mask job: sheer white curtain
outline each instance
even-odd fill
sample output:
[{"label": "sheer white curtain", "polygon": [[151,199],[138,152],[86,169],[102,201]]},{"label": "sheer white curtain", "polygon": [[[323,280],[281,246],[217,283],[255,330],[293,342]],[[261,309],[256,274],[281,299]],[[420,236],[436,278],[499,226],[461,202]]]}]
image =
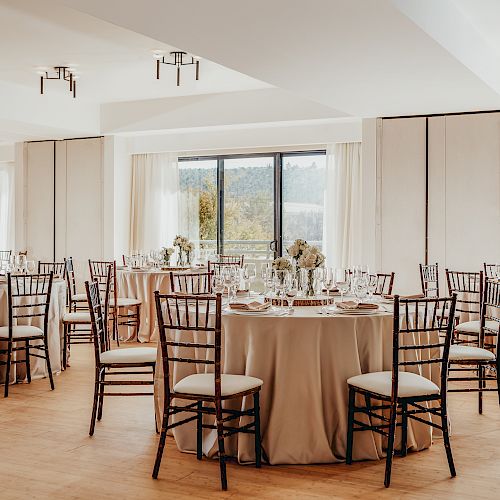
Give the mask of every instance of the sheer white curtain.
[{"label": "sheer white curtain", "polygon": [[138,154],[132,156],[132,186],[130,244],[130,252],[147,251],[171,245],[178,231],[179,179],[177,156],[172,154]]},{"label": "sheer white curtain", "polygon": [[0,250],[10,250],[14,249],[14,168],[15,168],[13,163],[0,163]]},{"label": "sheer white curtain", "polygon": [[362,239],[362,218],[361,213],[362,199],[361,142],[341,143],[329,145],[327,149],[325,203],[324,204],[323,245],[328,265],[334,267],[348,267],[361,263]]}]

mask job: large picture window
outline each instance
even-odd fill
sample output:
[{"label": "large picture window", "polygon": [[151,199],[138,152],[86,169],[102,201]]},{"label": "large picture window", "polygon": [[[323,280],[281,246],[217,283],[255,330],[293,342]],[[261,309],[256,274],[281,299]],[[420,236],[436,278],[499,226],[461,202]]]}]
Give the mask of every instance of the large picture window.
[{"label": "large picture window", "polygon": [[292,240],[300,237],[322,248],[324,216],[323,212],[325,183],[326,151],[309,151],[311,152],[283,153],[186,158],[179,158],[180,207],[179,216],[179,232],[187,236],[198,245],[201,250],[211,253],[244,254],[246,260],[263,262],[283,253]]}]

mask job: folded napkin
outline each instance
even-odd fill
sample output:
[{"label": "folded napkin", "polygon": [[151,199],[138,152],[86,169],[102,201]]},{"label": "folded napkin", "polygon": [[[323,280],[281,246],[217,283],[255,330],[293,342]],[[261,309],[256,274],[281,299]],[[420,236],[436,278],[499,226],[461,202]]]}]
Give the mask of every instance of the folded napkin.
[{"label": "folded napkin", "polygon": [[245,296],[249,294],[249,290],[248,289],[244,290],[239,290],[241,289],[237,290],[236,295],[239,296]]},{"label": "folded napkin", "polygon": [[230,303],[229,306],[230,308],[235,310],[252,311],[263,311],[269,309],[272,303],[268,302],[263,303],[255,301],[248,303]]},{"label": "folded napkin", "polygon": [[353,301],[343,301],[345,302],[340,302],[336,304],[337,307],[341,309],[347,310],[362,309],[374,309],[372,310],[378,309],[378,305],[377,304],[367,303],[357,303]]},{"label": "folded napkin", "polygon": [[[425,298],[425,295],[421,293],[420,294],[406,295],[400,295],[400,298],[403,299],[416,299]],[[391,295],[387,294],[382,296],[384,297],[382,298],[390,299],[394,299],[394,295]]]}]

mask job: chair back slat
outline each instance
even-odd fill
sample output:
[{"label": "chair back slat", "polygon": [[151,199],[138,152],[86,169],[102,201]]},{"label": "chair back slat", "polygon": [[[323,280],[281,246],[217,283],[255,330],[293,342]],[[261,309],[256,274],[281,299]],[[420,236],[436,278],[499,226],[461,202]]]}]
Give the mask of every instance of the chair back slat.
[{"label": "chair back slat", "polygon": [[239,268],[243,267],[244,255],[219,255],[217,261],[208,261],[208,272],[220,273],[226,267],[239,267]]},{"label": "chair back slat", "polygon": [[53,274],[15,274],[7,273],[8,302],[8,315],[9,339],[11,342],[13,333],[12,329],[18,322],[18,320],[24,320],[43,317],[43,329],[45,336],[47,333],[48,319],[51,297]]},{"label": "chair back slat", "polygon": [[439,268],[438,263],[426,265],[419,264],[422,292],[425,297],[439,297]]},{"label": "chair back slat", "polygon": [[0,250],[0,261],[10,261],[12,250]]},{"label": "chair back slat", "polygon": [[483,272],[471,272],[451,271],[446,268],[446,275],[449,294],[457,293],[457,301],[456,312],[458,317],[461,314],[475,314],[479,316],[481,312],[481,305],[483,293]]},{"label": "chair back slat", "polygon": [[[107,294],[113,299],[115,304],[117,303],[117,293],[116,270],[116,261],[94,261],[89,259],[89,268],[91,281],[97,281],[99,285],[100,290],[103,297]],[[111,277],[109,280],[109,269],[111,269]]]},{"label": "chair back slat", "polygon": [[497,351],[500,326],[500,280],[493,278],[484,280],[485,281],[482,305],[481,323],[479,343],[479,347]]},{"label": "chair back slat", "polygon": [[393,287],[395,275],[394,271],[391,273],[379,273],[369,276],[370,284],[375,285],[374,295],[388,295],[392,294]]},{"label": "chair back slat", "polygon": [[[169,397],[171,384],[169,363],[181,363],[206,366],[213,366],[215,389],[215,394],[220,396],[220,378],[221,324],[222,302],[221,294],[213,295],[183,294],[161,294],[155,290],[155,299],[158,324],[159,328],[162,363],[165,379],[164,389],[165,397]],[[204,355],[200,355],[199,349],[204,350]],[[206,336],[206,341],[203,337],[204,332]]]},{"label": "chair back slat", "polygon": [[484,274],[485,278],[500,278],[500,264],[489,264],[485,263],[483,264],[484,270]]},{"label": "chair back slat", "polygon": [[66,264],[65,260],[62,262],[44,262],[38,261],[38,272],[39,274],[52,272],[55,277],[63,278],[65,276]]},{"label": "chair back slat", "polygon": [[213,273],[212,272],[202,273],[180,273],[170,272],[171,293],[193,294],[197,295],[204,294],[209,294],[211,291],[211,281]]},{"label": "chair back slat", "polygon": [[400,367],[417,367],[422,365],[439,364],[441,371],[441,392],[446,389],[449,353],[453,330],[453,321],[457,297],[454,293],[452,297],[442,298],[402,299],[396,294],[394,301],[393,348],[393,364],[392,368],[393,388],[393,396],[397,394]]}]

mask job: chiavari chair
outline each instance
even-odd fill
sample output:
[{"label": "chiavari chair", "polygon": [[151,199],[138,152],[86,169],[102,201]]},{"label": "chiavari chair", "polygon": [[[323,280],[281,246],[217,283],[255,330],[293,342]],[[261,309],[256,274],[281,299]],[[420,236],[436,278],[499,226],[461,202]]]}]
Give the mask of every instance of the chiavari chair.
[{"label": "chiavari chair", "polygon": [[109,315],[111,320],[113,335],[119,346],[119,339],[118,330],[119,326],[135,327],[137,341],[139,341],[140,320],[141,308],[141,302],[139,299],[126,297],[118,297],[116,277],[116,261],[95,261],[89,260],[89,265],[91,280],[98,280],[102,292],[106,282],[107,272],[107,267],[110,266],[113,268],[113,272]]},{"label": "chiavari chair", "polygon": [[491,264],[483,263],[484,270],[484,274],[485,278],[500,278],[500,264]]},{"label": "chiavari chair", "polygon": [[448,286],[449,294],[457,293],[457,301],[454,334],[454,343],[468,343],[473,340],[477,341],[480,333],[480,319],[475,320],[463,321],[461,315],[480,317],[481,309],[481,303],[483,295],[483,282],[484,276],[482,271],[478,272],[470,272],[450,271],[446,269],[446,277]]},{"label": "chiavari chair", "polygon": [[[106,387],[117,386],[137,386],[154,385],[154,377],[157,352],[156,348],[141,347],[118,349],[111,349],[107,316],[109,309],[110,289],[112,281],[112,266],[108,266],[107,290],[105,294],[105,303],[103,307],[101,297],[101,288],[97,280],[91,283],[85,281],[85,285],[88,301],[94,346],[95,362],[95,378],[93,403],[89,435],[94,434],[96,420],[100,421],[102,416],[104,396],[154,396],[153,392],[140,391],[136,392],[106,392]],[[151,380],[140,379],[135,375],[152,375]],[[121,377],[131,375],[135,377],[125,379],[121,378],[117,380],[112,378],[117,375]]]},{"label": "chiavari chair", "polygon": [[44,262],[38,261],[38,274],[44,274],[52,272],[55,278],[64,278],[66,269],[66,262],[65,260],[62,262]]},{"label": "chiavari chair", "polygon": [[388,295],[392,294],[393,286],[394,282],[395,274],[394,272],[387,274],[382,273],[378,273],[375,275],[369,275],[370,283],[374,283],[376,287],[373,295]]},{"label": "chiavari chair", "polygon": [[217,273],[222,271],[226,267],[239,267],[239,268],[243,267],[244,255],[219,255],[217,261],[208,261],[208,271]]},{"label": "chiavari chair", "polygon": [[[49,353],[48,338],[48,318],[50,305],[53,276],[52,274],[15,275],[7,273],[8,299],[8,326],[0,326],[0,340],[7,343],[7,349],[0,349],[0,354],[8,356],[6,361],[0,360],[0,365],[6,365],[4,397],[8,397],[11,364],[25,363],[28,383],[31,383],[30,357],[45,359],[51,389],[54,390],[54,385]],[[19,322],[26,323],[38,319],[43,321],[43,328],[27,324],[19,325]],[[23,351],[25,355],[24,359],[17,359],[16,353]]]},{"label": "chiavari chair", "polygon": [[[396,294],[394,301],[393,349],[392,371],[375,372],[355,376],[348,379],[349,399],[347,445],[346,464],[352,464],[354,432],[371,431],[386,437],[388,441],[384,486],[390,486],[396,428],[401,427],[401,456],[407,456],[408,419],[440,429],[443,433],[444,443],[451,476],[456,475],[450,444],[447,411],[447,381],[449,353],[452,335],[452,323],[456,302],[456,295],[448,298],[402,299]],[[427,378],[411,371],[401,371],[409,368],[415,370],[430,364],[440,365],[440,386]],[[415,310],[414,321],[400,321],[401,310],[407,317]],[[430,419],[421,418],[427,414],[440,417],[440,424],[434,422]],[[356,395],[362,395],[365,404],[356,404]],[[365,423],[357,419],[355,415],[360,413],[366,416]],[[449,322],[443,313],[445,309],[449,310]],[[389,416],[384,415],[383,411],[389,411]],[[372,399],[380,403],[372,405]]]},{"label": "chiavari chair", "polygon": [[419,264],[420,275],[422,291],[425,297],[439,297],[439,268],[438,263],[426,265]]},{"label": "chiavari chair", "polygon": [[196,295],[205,294],[211,294],[211,282],[213,274],[212,272],[202,273],[178,273],[170,272],[170,280],[172,293],[192,294]]},{"label": "chiavari chair", "polygon": [[12,250],[0,250],[0,261],[10,261]]},{"label": "chiavari chair", "polygon": [[[197,422],[197,459],[202,460],[202,437],[203,429],[216,429],[218,442],[221,488],[227,490],[226,463],[228,458],[225,454],[224,439],[239,432],[254,434],[256,467],[261,466],[260,416],[259,395],[263,381],[257,378],[244,375],[221,374],[221,311],[222,301],[221,294],[211,295],[189,295],[161,294],[156,290],[155,295],[157,318],[159,327],[164,386],[163,418],[156,460],[152,476],[157,479],[168,430],[192,421]],[[196,373],[185,377],[174,384],[170,376],[178,364],[191,364],[198,370],[203,369],[204,373]],[[253,396],[253,407],[249,409],[232,410],[223,408],[223,401],[238,399],[246,396]],[[215,416],[215,424],[203,424],[203,415]],[[241,426],[240,417],[251,417],[250,423]],[[186,404],[173,403],[177,399],[191,401]],[[181,421],[175,419],[176,414],[180,414],[184,417]],[[202,333],[206,333],[206,343],[201,338]]]},{"label": "chiavari chair", "polygon": [[[453,344],[450,349],[450,374],[448,380],[454,382],[477,382],[477,387],[470,386],[458,388],[453,387],[449,392],[478,392],[478,405],[479,413],[482,414],[483,400],[483,391],[497,391],[500,405],[500,366],[497,352],[500,323],[500,281],[493,279],[486,279],[484,287],[481,309],[480,329],[478,339],[472,338],[468,341],[458,344]],[[451,372],[465,372],[466,376],[452,376]],[[487,387],[487,381],[495,381],[496,388]],[[493,366],[496,372],[494,375],[487,370]]]}]

